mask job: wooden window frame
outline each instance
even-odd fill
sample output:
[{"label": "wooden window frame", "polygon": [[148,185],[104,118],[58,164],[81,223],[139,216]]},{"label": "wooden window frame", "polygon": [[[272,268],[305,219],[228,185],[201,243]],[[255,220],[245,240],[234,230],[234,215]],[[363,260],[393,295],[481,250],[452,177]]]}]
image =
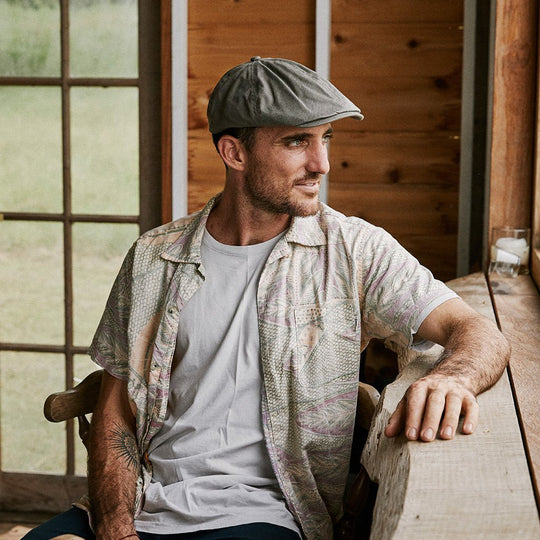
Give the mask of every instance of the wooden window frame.
[{"label": "wooden window frame", "polygon": [[[163,68],[167,76],[167,60],[170,55],[170,21],[167,17],[171,0],[138,0],[138,47],[139,67],[138,78],[71,77],[69,71],[69,0],[60,0],[61,72],[59,77],[34,77],[0,76],[0,86],[46,86],[59,88],[61,93],[63,184],[63,211],[59,213],[33,212],[4,212],[0,217],[5,220],[34,222],[56,222],[62,224],[64,239],[64,343],[54,345],[0,342],[0,351],[42,353],[58,353],[64,355],[65,387],[72,388],[74,383],[74,356],[87,353],[87,347],[74,346],[73,325],[73,288],[72,229],[73,223],[138,223],[141,233],[162,223],[162,193],[170,179],[170,132],[168,120],[162,120],[170,118],[169,79],[160,77]],[[71,207],[70,134],[70,90],[75,87],[128,87],[139,88],[139,149],[145,149],[139,152],[139,215],[115,215],[73,214]],[[66,423],[66,475],[8,472],[0,471],[0,510],[18,511],[61,512],[86,491],[86,479],[75,475],[75,430],[73,420]]]}]

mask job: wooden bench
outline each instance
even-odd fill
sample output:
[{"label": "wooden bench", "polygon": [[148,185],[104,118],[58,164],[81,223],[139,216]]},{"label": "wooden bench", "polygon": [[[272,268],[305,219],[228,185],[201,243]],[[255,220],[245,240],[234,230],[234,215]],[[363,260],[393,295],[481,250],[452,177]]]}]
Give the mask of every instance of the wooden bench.
[{"label": "wooden bench", "polygon": [[436,346],[425,355],[403,350],[398,356],[401,367],[405,366],[398,379],[387,387],[381,397],[363,454],[362,461],[371,478],[379,484],[373,515],[371,539],[479,539],[540,539],[540,527],[535,495],[538,491],[538,471],[540,466],[537,393],[540,387],[540,338],[539,334],[540,300],[532,282],[526,275],[513,280],[494,277],[488,280],[481,274],[473,274],[447,283],[469,304],[487,317],[495,318],[488,282],[492,285],[494,302],[503,331],[511,341],[513,349],[509,370],[494,387],[479,396],[481,411],[480,423],[475,434],[467,436],[458,434],[453,441],[437,440],[429,444],[407,441],[403,436],[388,440],[383,433],[389,417],[410,384],[428,371],[440,353],[440,347]]}]

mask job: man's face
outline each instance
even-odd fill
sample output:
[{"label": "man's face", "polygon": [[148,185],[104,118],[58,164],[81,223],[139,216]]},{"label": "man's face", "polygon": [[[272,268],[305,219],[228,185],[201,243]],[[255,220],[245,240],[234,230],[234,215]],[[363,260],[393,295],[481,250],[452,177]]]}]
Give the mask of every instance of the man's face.
[{"label": "man's face", "polygon": [[281,127],[269,127],[257,128],[255,135],[255,143],[248,155],[245,177],[245,190],[249,200],[255,208],[274,214],[286,214],[292,216],[305,216],[314,215],[318,210],[318,200],[320,184],[323,175],[329,171],[328,154],[328,143],[332,133],[331,124],[309,128]]}]

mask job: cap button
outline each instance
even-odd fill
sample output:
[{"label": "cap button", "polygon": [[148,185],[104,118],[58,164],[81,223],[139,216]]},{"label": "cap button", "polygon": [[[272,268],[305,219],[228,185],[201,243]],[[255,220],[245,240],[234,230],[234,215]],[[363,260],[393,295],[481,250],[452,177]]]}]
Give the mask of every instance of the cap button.
[{"label": "cap button", "polygon": [[261,60],[261,57],[259,56],[254,56],[249,60],[252,62],[256,61]]}]

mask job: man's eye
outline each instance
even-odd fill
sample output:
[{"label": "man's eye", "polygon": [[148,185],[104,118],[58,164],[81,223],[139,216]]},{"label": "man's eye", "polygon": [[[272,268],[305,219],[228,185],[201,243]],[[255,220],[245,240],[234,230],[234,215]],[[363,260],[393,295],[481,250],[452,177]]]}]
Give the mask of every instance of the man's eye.
[{"label": "man's eye", "polygon": [[302,139],[298,138],[300,139],[294,139],[290,140],[289,145],[290,146],[295,147],[300,146],[304,143],[304,139]]}]

